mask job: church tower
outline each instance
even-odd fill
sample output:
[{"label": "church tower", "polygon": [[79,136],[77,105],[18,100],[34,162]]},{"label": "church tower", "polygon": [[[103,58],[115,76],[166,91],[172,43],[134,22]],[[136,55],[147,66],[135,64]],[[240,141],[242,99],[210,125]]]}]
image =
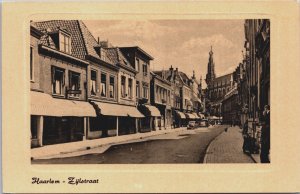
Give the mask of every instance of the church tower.
[{"label": "church tower", "polygon": [[211,45],[211,49],[209,53],[209,58],[207,71],[206,78],[205,80],[208,87],[210,86],[210,84],[215,78],[216,77],[214,67],[215,65],[213,59],[213,54],[212,47]]}]

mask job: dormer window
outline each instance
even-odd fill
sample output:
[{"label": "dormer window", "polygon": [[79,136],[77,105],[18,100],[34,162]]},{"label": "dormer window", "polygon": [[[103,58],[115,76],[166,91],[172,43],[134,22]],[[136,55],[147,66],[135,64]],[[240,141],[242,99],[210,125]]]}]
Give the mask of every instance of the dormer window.
[{"label": "dormer window", "polygon": [[59,33],[59,50],[66,53],[71,53],[71,40],[69,35],[61,31]]}]

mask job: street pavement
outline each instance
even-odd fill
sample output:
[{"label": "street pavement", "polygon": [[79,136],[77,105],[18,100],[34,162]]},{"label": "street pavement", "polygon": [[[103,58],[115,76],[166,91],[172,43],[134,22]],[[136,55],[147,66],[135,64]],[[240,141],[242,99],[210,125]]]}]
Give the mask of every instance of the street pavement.
[{"label": "street pavement", "polygon": [[238,127],[229,127],[228,130],[215,138],[208,147],[204,161],[206,163],[254,163],[254,162],[249,155],[244,154],[242,148],[243,143],[242,130]]},{"label": "street pavement", "polygon": [[203,163],[203,162],[207,147],[213,139],[222,133],[227,126],[221,126],[217,125],[209,128],[201,128],[190,130],[182,130],[171,133],[153,136],[125,143],[92,149],[89,150],[71,153],[68,157],[63,157],[48,159],[42,159],[32,160],[32,164],[152,164],[175,163]]}]

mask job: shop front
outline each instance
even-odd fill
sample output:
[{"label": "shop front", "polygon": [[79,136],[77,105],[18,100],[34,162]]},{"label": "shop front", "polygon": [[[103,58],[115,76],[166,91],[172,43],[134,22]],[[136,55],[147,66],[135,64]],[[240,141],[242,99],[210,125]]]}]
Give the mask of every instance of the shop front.
[{"label": "shop front", "polygon": [[175,123],[176,127],[181,127],[186,126],[186,117],[184,113],[176,110],[175,113],[176,113],[175,116]]},{"label": "shop front", "polygon": [[93,107],[87,102],[53,98],[53,97],[48,94],[37,92],[31,91],[30,96],[31,94],[31,147],[37,147],[45,145],[50,145],[55,144],[72,142],[85,140],[87,135],[88,119],[90,117],[96,117],[96,113]]},{"label": "shop front", "polygon": [[141,113],[145,115],[145,117],[141,119],[141,122],[139,128],[140,132],[149,132],[152,130],[156,130],[161,129],[162,125],[162,117],[161,113],[155,106],[147,105],[141,105],[137,107]]},{"label": "shop front", "polygon": [[186,118],[188,124],[189,121],[195,121],[196,119],[195,115],[192,113],[185,113],[185,115],[187,119]]},{"label": "shop front", "polygon": [[96,117],[91,125],[88,137],[89,139],[93,139],[103,137],[107,137],[137,133],[138,125],[138,118],[144,118],[144,115],[139,112],[135,106],[130,106],[117,104],[107,103],[103,102],[91,101],[91,103],[95,108],[97,113],[97,117]]}]

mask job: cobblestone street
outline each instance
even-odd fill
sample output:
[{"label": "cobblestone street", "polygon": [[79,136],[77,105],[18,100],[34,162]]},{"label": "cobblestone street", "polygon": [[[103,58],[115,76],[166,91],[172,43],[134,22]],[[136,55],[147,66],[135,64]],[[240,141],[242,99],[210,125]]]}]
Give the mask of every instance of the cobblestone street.
[{"label": "cobblestone street", "polygon": [[243,143],[243,138],[241,133],[241,129],[238,127],[229,127],[227,131],[228,132],[224,132],[218,136],[212,141],[207,150],[206,156],[204,160],[204,162],[209,163],[254,163],[254,162],[249,155],[244,154],[242,149]]}]

